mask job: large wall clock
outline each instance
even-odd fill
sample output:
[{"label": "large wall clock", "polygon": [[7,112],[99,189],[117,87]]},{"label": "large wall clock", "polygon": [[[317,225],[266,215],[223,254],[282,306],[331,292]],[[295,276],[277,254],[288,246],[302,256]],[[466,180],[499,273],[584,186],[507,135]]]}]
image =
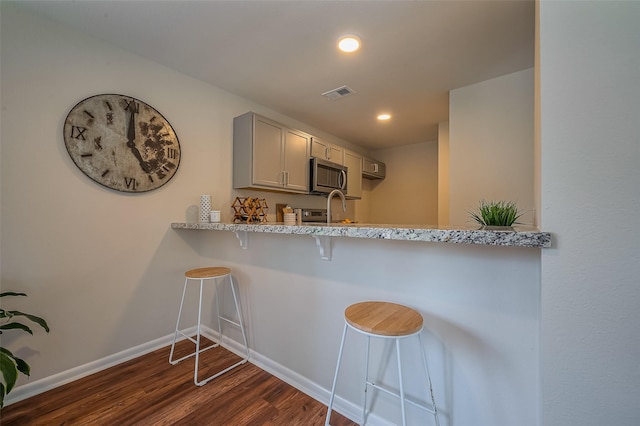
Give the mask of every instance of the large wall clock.
[{"label": "large wall clock", "polygon": [[169,122],[155,109],[144,102],[130,96],[115,94],[99,94],[83,100],[74,106],[67,116],[64,125],[64,139],[67,151],[78,168],[97,183],[119,191],[134,193],[150,191],[163,186],[176,174],[181,158],[181,151],[178,137]]}]

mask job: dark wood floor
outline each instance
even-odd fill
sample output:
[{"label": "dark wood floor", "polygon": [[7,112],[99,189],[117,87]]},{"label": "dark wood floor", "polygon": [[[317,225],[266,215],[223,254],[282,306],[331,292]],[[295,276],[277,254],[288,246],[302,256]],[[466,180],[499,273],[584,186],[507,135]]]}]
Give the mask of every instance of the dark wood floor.
[{"label": "dark wood floor", "polygon": [[[200,387],[193,385],[194,359],[190,358],[174,366],[168,363],[169,348],[164,348],[28,399],[4,407],[0,413],[0,422],[3,426],[16,425],[260,425],[323,425],[327,407],[248,362]],[[201,378],[208,377],[207,371],[216,371],[235,362],[240,358],[222,348],[215,348],[201,355]],[[331,422],[335,426],[357,425],[334,411]],[[193,349],[193,343],[184,340],[178,346],[182,353]]]}]

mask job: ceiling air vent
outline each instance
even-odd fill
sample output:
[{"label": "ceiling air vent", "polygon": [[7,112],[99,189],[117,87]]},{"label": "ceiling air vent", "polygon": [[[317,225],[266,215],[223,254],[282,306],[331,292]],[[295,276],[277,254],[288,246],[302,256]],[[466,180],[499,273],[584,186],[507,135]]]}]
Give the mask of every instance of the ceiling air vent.
[{"label": "ceiling air vent", "polygon": [[350,88],[346,86],[341,86],[341,87],[322,93],[322,96],[325,96],[327,99],[332,100],[336,100],[350,95],[355,94],[355,91]]}]

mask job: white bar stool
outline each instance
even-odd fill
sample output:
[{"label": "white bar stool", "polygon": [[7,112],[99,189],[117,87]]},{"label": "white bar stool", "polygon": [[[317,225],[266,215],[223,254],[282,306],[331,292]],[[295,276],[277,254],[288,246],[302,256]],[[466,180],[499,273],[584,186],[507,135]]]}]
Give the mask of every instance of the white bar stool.
[{"label": "white bar stool", "polygon": [[[242,364],[246,363],[249,357],[249,350],[244,326],[236,292],[235,285],[230,269],[225,267],[206,267],[190,270],[185,273],[185,282],[174,336],[169,358],[169,363],[174,365],[190,357],[195,356],[195,361],[194,382],[197,386],[201,386],[217,377]],[[199,357],[202,352],[216,347],[220,345],[224,336],[222,332],[221,321],[234,325],[240,329],[243,337],[245,352],[245,357],[238,362],[222,370],[203,380],[198,380],[199,361]],[[201,348],[201,321],[202,305],[203,287],[205,280],[213,280],[215,288],[215,300],[216,300],[219,341],[205,348]],[[180,330],[180,321],[184,304],[186,291],[190,282],[196,283],[200,282],[197,327],[197,332],[195,338],[188,335],[182,330]],[[230,284],[235,306],[235,311],[238,318],[237,322],[221,315],[218,293],[218,279],[221,279]],[[195,344],[195,351],[192,353],[176,360],[173,357],[176,342],[178,335],[181,335]]]},{"label": "white bar stool", "polygon": [[[406,425],[405,401],[430,413],[434,416],[436,426],[440,425],[426,357],[420,336],[423,326],[423,319],[419,312],[405,306],[387,302],[362,302],[348,306],[345,311],[345,323],[328,409],[325,425],[330,425],[330,420],[340,366],[347,330],[351,329],[367,337],[367,344],[363,412],[362,425],[366,423],[367,407],[367,387],[370,386],[400,399],[402,415],[402,425]],[[430,407],[415,401],[405,398],[402,374],[400,340],[417,335],[424,368],[427,376],[432,406]],[[371,337],[395,340],[399,381],[399,394],[384,386],[373,383],[369,378],[369,353]]]}]

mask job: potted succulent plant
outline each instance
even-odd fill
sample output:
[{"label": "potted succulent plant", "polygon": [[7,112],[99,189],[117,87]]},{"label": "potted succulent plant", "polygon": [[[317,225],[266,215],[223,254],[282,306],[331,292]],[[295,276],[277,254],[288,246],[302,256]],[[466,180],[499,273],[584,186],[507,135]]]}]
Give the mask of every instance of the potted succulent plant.
[{"label": "potted succulent plant", "polygon": [[[4,347],[0,347],[0,369],[2,377],[0,384],[0,409],[4,404],[4,398],[13,388],[18,378],[19,373],[30,376],[30,367],[24,360],[16,356],[10,351]],[[32,335],[34,333],[29,326],[21,322],[16,320],[16,318],[27,319],[39,325],[48,333],[50,328],[47,323],[43,318],[30,314],[18,311],[9,311],[0,307],[0,335],[6,330],[21,330]],[[26,296],[26,293],[6,292],[1,292],[0,298],[18,296]]]},{"label": "potted succulent plant", "polygon": [[515,202],[497,201],[486,202],[485,200],[481,200],[479,204],[477,212],[470,212],[473,219],[485,228],[506,227],[510,227],[514,224],[518,223],[517,220],[524,214],[518,210]]}]

